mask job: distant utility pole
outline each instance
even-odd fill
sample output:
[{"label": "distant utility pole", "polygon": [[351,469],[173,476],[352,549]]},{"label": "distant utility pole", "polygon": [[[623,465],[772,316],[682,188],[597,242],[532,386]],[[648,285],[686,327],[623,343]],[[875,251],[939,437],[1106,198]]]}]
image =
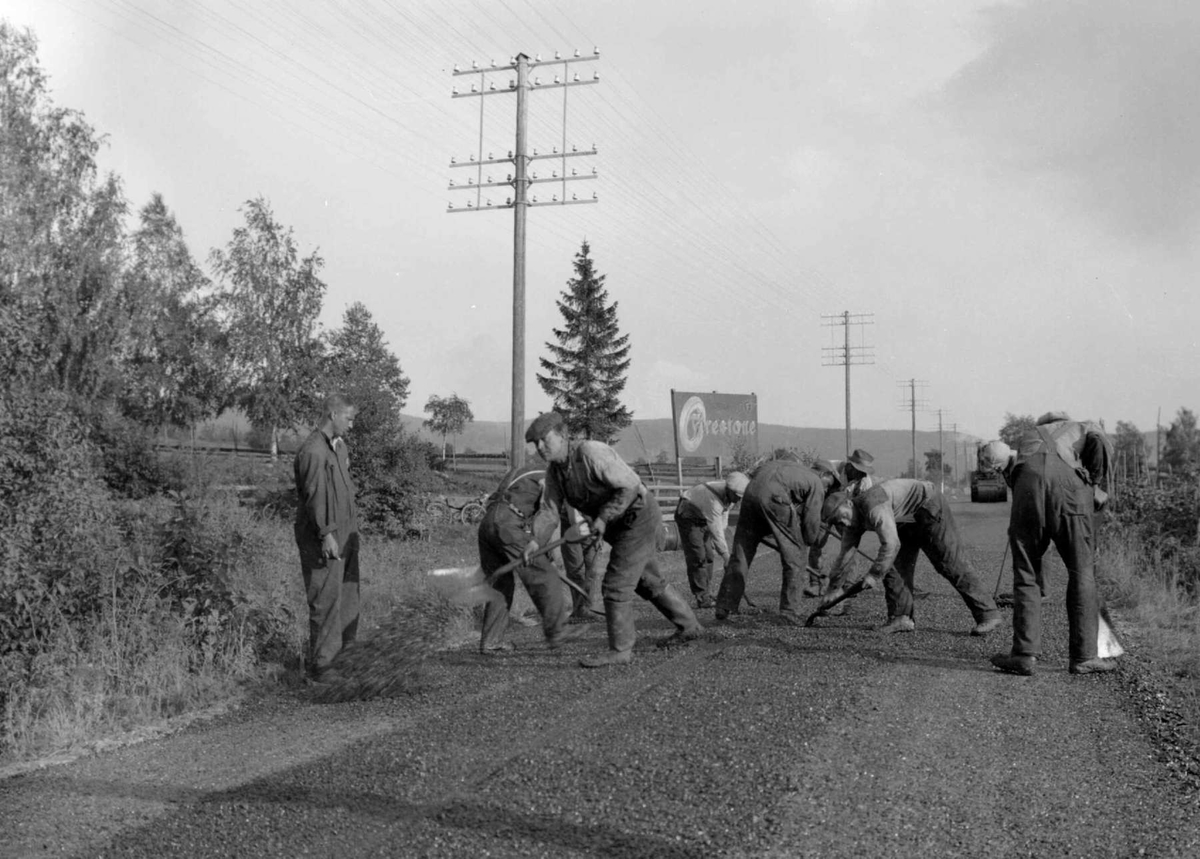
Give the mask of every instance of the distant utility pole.
[{"label": "distant utility pole", "polygon": [[857,346],[850,346],[850,325],[864,326],[873,323],[873,314],[853,314],[845,311],[840,314],[823,315],[823,327],[843,326],[844,330],[843,345],[823,347],[823,366],[845,366],[845,415],[846,421],[845,436],[846,454],[848,458],[852,450],[851,437],[851,364],[874,364],[873,348],[861,343]]},{"label": "distant utility pole", "polygon": [[947,410],[943,409],[937,409],[938,421],[939,457],[938,463],[939,471],[939,490],[944,493],[945,484],[944,477],[945,473],[944,468],[943,427],[943,417]]},{"label": "distant utility pole", "polygon": [[[494,62],[486,69],[473,62],[470,69],[453,68],[453,75],[480,75],[480,84],[472,84],[469,92],[460,92],[455,86],[451,97],[458,98],[516,93],[516,128],[514,149],[504,158],[483,157],[483,101],[480,102],[480,151],[463,163],[451,158],[450,167],[475,167],[477,172],[464,186],[449,182],[450,191],[475,190],[475,200],[468,200],[465,208],[448,207],[449,213],[510,208],[514,210],[512,393],[510,420],[510,467],[524,464],[525,374],[525,307],[526,219],[527,209],[533,206],[566,205],[598,202],[595,193],[590,199],[566,198],[566,182],[593,179],[598,175],[595,168],[587,175],[566,174],[567,157],[593,156],[597,154],[595,144],[588,150],[566,152],[566,129],[567,87],[599,83],[599,73],[582,81],[578,72],[568,79],[570,63],[599,60],[599,48],[589,56],[581,56],[577,50],[572,57],[562,57],[557,51],[552,59],[543,61],[540,54],[532,60],[523,53],[512,58],[509,65],[499,66]],[[528,93],[533,90],[563,88],[563,131],[561,152],[556,145],[551,153],[527,153]],[[529,163],[539,159],[562,160],[561,177],[557,170],[548,178],[538,178],[536,172],[529,176]],[[529,195],[529,186],[543,181],[562,184],[561,197],[555,193],[546,201]],[[483,188],[512,186],[515,193],[500,206],[485,198]],[[494,181],[483,173],[483,165],[512,164],[515,169],[504,181]],[[562,72],[545,83],[536,75],[530,84],[529,72],[539,67],[562,65]],[[516,71],[516,79],[508,81],[507,88],[497,89],[495,82],[488,84],[486,75]]]},{"label": "distant utility pole", "polygon": [[912,474],[913,479],[917,477],[918,472],[916,440],[916,414],[919,407],[923,411],[927,409],[928,403],[923,399],[918,399],[916,391],[917,386],[924,387],[929,383],[913,378],[908,380],[898,382],[897,384],[908,389],[907,399],[902,402],[901,408],[911,413]]}]

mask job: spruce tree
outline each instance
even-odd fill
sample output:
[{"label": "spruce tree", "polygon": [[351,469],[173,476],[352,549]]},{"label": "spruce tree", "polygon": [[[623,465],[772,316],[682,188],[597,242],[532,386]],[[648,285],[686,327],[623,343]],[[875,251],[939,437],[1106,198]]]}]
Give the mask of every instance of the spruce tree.
[{"label": "spruce tree", "polygon": [[605,276],[596,273],[588,244],[585,240],[574,261],[575,277],[569,281],[557,304],[565,322],[564,327],[552,329],[558,343],[546,342],[551,358],[540,358],[540,364],[545,373],[537,375],[538,382],[565,420],[573,435],[610,442],[632,422],[632,414],[618,399],[626,384],[626,373],[630,365],[628,335],[620,335],[617,319],[617,302],[607,305],[608,294],[604,287]]}]

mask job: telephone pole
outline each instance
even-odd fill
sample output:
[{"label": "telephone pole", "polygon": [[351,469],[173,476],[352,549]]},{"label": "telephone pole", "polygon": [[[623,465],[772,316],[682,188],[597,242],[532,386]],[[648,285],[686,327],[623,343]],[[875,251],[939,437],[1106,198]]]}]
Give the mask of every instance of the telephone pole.
[{"label": "telephone pole", "polygon": [[[475,62],[469,70],[454,66],[453,75],[480,75],[480,84],[472,84],[469,92],[460,92],[455,86],[452,98],[516,94],[516,125],[514,149],[504,158],[483,157],[483,102],[480,106],[480,151],[463,163],[451,158],[451,168],[475,167],[478,173],[463,186],[450,182],[449,191],[474,190],[475,201],[468,200],[464,209],[450,203],[448,213],[512,208],[514,212],[512,362],[512,391],[510,421],[510,468],[524,463],[526,227],[527,210],[532,206],[565,205],[599,202],[594,193],[590,199],[566,198],[566,182],[597,178],[595,168],[590,174],[566,176],[567,157],[595,156],[597,152],[595,145],[589,150],[580,151],[575,146],[569,154],[565,145],[566,88],[599,83],[599,73],[582,80],[577,72],[568,80],[570,64],[599,60],[599,48],[589,56],[581,56],[577,50],[572,57],[563,57],[556,52],[553,59],[543,61],[540,53],[532,60],[522,53],[512,58],[509,65],[482,68]],[[532,90],[563,88],[563,135],[562,152],[556,146],[550,154],[528,153],[527,140],[528,111],[527,96]],[[531,161],[548,158],[561,160],[562,176],[556,170],[550,178],[539,179],[535,172],[530,179],[528,167]],[[529,195],[529,185],[541,182],[562,184],[561,199],[556,193],[546,202]],[[510,163],[515,170],[503,181],[484,180],[483,166]],[[500,206],[485,198],[483,188],[511,186],[515,193]],[[538,67],[562,65],[562,73],[544,84],[538,75],[529,83],[530,72]],[[507,89],[498,89],[494,81],[488,86],[487,75],[514,71],[517,78],[508,80]]]},{"label": "telephone pole", "polygon": [[873,314],[853,314],[845,310],[841,314],[823,315],[823,327],[843,326],[844,330],[843,345],[823,347],[823,366],[845,366],[845,434],[846,456],[850,455],[852,449],[851,438],[851,366],[855,364],[861,365],[874,363],[873,348],[862,343],[857,346],[852,346],[850,340],[850,325],[864,326],[873,323]]},{"label": "telephone pole", "polygon": [[908,389],[907,397],[901,404],[902,409],[911,413],[912,478],[916,478],[918,474],[918,465],[916,443],[916,414],[919,407],[924,412],[929,404],[923,399],[919,399],[916,392],[917,386],[926,387],[927,382],[912,378],[897,383],[900,387]]},{"label": "telephone pole", "polygon": [[940,408],[936,410],[938,417],[938,429],[939,451],[938,463],[939,475],[939,490],[944,493],[945,481],[943,433],[943,417],[948,410]]}]

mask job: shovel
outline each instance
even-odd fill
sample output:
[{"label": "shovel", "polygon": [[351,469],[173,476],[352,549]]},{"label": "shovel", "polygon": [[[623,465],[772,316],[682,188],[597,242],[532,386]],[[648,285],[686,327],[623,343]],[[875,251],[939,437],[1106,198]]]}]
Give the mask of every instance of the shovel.
[{"label": "shovel", "polygon": [[[493,582],[500,576],[510,572],[525,564],[523,557],[503,565],[485,577],[481,567],[467,568],[447,568],[432,570],[427,573],[429,584],[446,598],[456,603],[470,605],[486,601]],[[551,542],[532,553],[530,559],[545,555],[565,544],[579,542],[587,538],[579,534],[578,526],[571,526],[560,539]],[[555,569],[558,578],[567,585],[590,599],[580,587]]]},{"label": "shovel", "polygon": [[834,598],[827,602],[823,602],[816,611],[809,615],[805,622],[804,627],[811,627],[819,617],[827,614],[829,610],[844,601],[857,596],[862,591],[872,589],[880,583],[879,579],[871,575],[866,575]]}]

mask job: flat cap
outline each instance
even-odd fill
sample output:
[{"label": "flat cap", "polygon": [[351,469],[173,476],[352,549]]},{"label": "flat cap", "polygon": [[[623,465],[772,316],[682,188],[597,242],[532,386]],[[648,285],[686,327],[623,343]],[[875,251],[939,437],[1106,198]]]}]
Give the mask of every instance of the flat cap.
[{"label": "flat cap", "polygon": [[561,414],[553,411],[538,415],[531,423],[525,432],[525,441],[535,443],[543,438],[551,431],[556,430],[561,432],[565,426],[565,422]]}]

